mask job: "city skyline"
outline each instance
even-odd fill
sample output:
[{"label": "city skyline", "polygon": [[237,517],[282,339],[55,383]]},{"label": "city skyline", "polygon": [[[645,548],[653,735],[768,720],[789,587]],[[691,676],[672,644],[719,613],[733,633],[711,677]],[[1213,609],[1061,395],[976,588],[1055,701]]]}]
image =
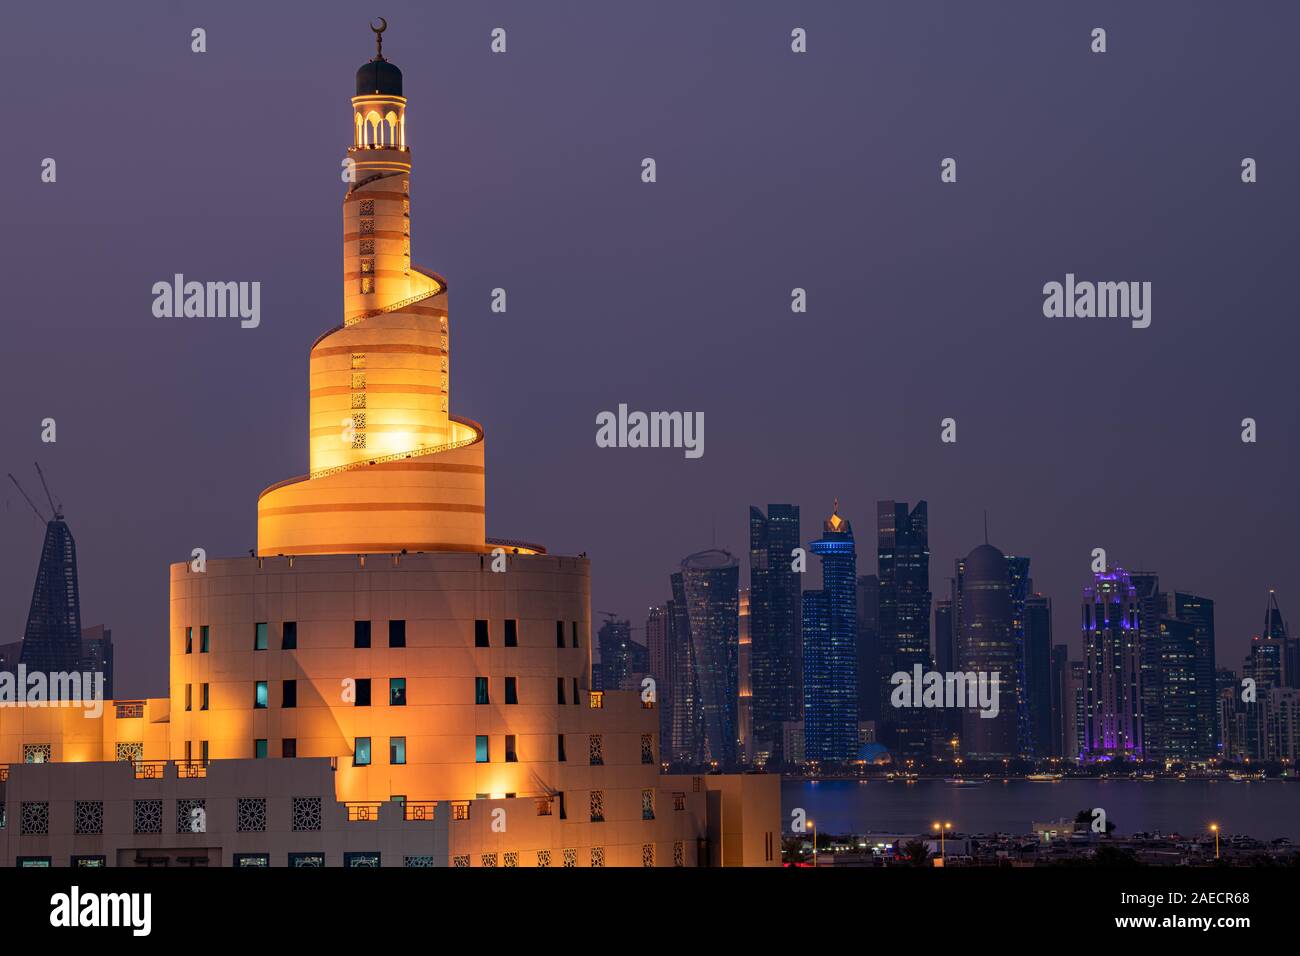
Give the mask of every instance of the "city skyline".
[{"label": "city skyline", "polygon": [[[434,167],[416,199],[439,211],[415,224],[414,242],[455,281],[459,365],[451,400],[472,419],[498,422],[487,489],[494,528],[594,558],[594,604],[635,620],[663,597],[659,581],[682,555],[716,542],[743,553],[746,504],[785,500],[818,515],[835,496],[860,530],[877,499],[929,500],[936,569],[980,542],[985,508],[998,546],[1034,558],[1036,588],[1054,598],[1055,632],[1063,635],[1093,548],[1214,599],[1223,659],[1243,656],[1268,589],[1300,608],[1300,516],[1292,504],[1300,410],[1287,391],[1298,331],[1281,313],[1298,244],[1283,211],[1300,205],[1299,186],[1281,172],[1299,134],[1258,91],[1294,87],[1297,69],[1286,43],[1300,17],[1288,9],[1269,27],[1205,7],[1172,29],[1158,5],[1105,12],[1114,45],[1103,59],[1088,52],[1085,26],[1028,2],[995,19],[955,6],[936,30],[922,10],[813,9],[802,16],[813,46],[805,59],[787,53],[792,12],[768,4],[739,19],[718,3],[668,5],[634,23],[612,9],[557,20],[534,8],[510,11],[511,53],[492,57],[480,14],[466,7],[392,10],[391,54],[407,64],[417,122],[440,133],[420,154]],[[314,6],[312,50],[292,47],[302,23],[292,10],[210,9],[208,53],[189,52],[190,12],[161,9],[123,35],[115,10],[75,6],[77,29],[51,31],[47,10],[15,9],[0,46],[16,89],[39,75],[46,107],[25,118],[23,140],[0,161],[14,189],[2,251],[14,273],[2,343],[11,360],[0,440],[12,472],[41,460],[78,540],[84,615],[113,627],[123,693],[146,695],[164,687],[165,587],[150,570],[191,553],[243,554],[257,542],[247,498],[307,459],[301,342],[338,309],[318,271],[335,257],[336,144],[350,120],[329,95],[332,64],[353,58],[357,12],[340,3]],[[1151,327],[1042,316],[1041,286],[1066,274],[1128,276],[1130,268],[1161,300]],[[698,461],[674,451],[596,448],[594,416],[618,405],[705,411],[710,443]],[[178,272],[199,278],[263,281],[261,325],[154,317],[150,286]],[[0,638],[14,640],[23,630],[40,531],[18,495],[7,489],[0,532]],[[258,99],[270,83],[292,104],[275,147],[294,170],[271,197],[250,204],[243,169]],[[121,90],[157,87],[154,120],[170,159],[154,171],[149,202],[128,195],[139,169],[123,142]],[[832,348],[848,373],[813,379]],[[1240,183],[1241,156],[1259,159],[1260,181]],[[38,182],[42,157],[59,160],[58,182]],[[659,158],[658,183],[639,182],[639,162]],[[957,183],[938,182],[943,156],[959,160]],[[790,288],[807,289],[808,313],[790,313]],[[1239,441],[1244,416],[1259,420],[1259,443]],[[958,443],[941,445],[939,422],[956,417]],[[39,422],[58,420],[58,443],[41,444]],[[495,287],[509,291],[509,312],[490,312]],[[677,70],[661,70],[665,48],[676,49]],[[216,399],[234,369],[244,384]],[[794,119],[773,137],[772,112]]]}]

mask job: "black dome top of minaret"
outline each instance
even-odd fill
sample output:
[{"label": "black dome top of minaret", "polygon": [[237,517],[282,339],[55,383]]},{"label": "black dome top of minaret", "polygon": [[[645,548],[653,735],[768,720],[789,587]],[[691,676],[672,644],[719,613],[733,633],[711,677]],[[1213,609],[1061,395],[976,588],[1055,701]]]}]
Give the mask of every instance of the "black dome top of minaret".
[{"label": "black dome top of minaret", "polygon": [[376,56],[359,68],[356,74],[356,96],[373,95],[402,95],[402,73],[397,67],[382,56],[382,34],[387,28],[387,21],[380,16],[380,27],[370,26],[376,36],[377,48]]}]

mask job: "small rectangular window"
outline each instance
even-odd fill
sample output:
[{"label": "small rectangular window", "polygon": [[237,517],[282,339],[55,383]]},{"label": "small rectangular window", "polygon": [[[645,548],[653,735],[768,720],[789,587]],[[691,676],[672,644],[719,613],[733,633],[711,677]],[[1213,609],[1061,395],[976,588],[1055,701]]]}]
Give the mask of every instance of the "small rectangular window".
[{"label": "small rectangular window", "polygon": [[400,737],[390,737],[390,764],[399,765],[404,765],[406,762],[406,738],[402,736]]},{"label": "small rectangular window", "polygon": [[505,762],[517,762],[518,759],[516,749],[516,739],[515,735],[507,735],[505,738]]},{"label": "small rectangular window", "polygon": [[200,741],[200,758],[203,764],[207,764],[209,757],[209,741],[205,740]]},{"label": "small rectangular window", "polygon": [[192,709],[192,684],[185,684],[185,699],[184,710],[188,712]]},{"label": "small rectangular window", "polygon": [[517,620],[513,619],[507,619],[504,623],[504,646],[509,647],[514,647],[518,646],[517,633]]},{"label": "small rectangular window", "polygon": [[556,620],[556,628],[557,648],[565,648],[564,622],[562,620]]},{"label": "small rectangular window", "polygon": [[489,738],[485,735],[478,735],[475,739],[475,758],[477,763],[485,763],[490,762],[489,745]]},{"label": "small rectangular window", "polygon": [[209,653],[209,648],[210,626],[203,624],[200,628],[200,653]]},{"label": "small rectangular window", "polygon": [[185,629],[185,649],[184,653],[188,655],[193,653],[193,628],[188,626]]},{"label": "small rectangular window", "polygon": [[564,679],[560,677],[556,679],[557,681],[557,704],[566,704],[565,695]]},{"label": "small rectangular window", "polygon": [[354,621],[354,648],[362,649],[371,647],[371,621]]},{"label": "small rectangular window", "polygon": [[361,678],[356,680],[355,694],[356,692],[355,706],[362,707],[369,707],[371,704],[371,679],[367,678]]},{"label": "small rectangular window", "polygon": [[508,705],[518,704],[517,681],[517,677],[505,677],[505,703]]},{"label": "small rectangular window", "polygon": [[475,682],[475,701],[476,705],[486,705],[490,704],[489,681],[488,677],[476,677]]},{"label": "small rectangular window", "polygon": [[405,706],[406,702],[406,678],[390,678],[390,695],[389,706]]},{"label": "small rectangular window", "polygon": [[571,622],[572,644],[573,648],[579,648],[578,622],[577,621]]},{"label": "small rectangular window", "polygon": [[296,680],[291,679],[282,681],[282,708],[296,708],[297,693]]},{"label": "small rectangular window", "polygon": [[205,711],[209,709],[209,683],[202,683],[200,686],[200,710]]},{"label": "small rectangular window", "polygon": [[282,649],[297,649],[297,624],[293,621],[285,621],[282,626]]},{"label": "small rectangular window", "polygon": [[390,620],[388,623],[388,636],[390,648],[404,648],[406,645],[406,620]]},{"label": "small rectangular window", "polygon": [[267,739],[261,738],[255,740],[255,759],[266,759],[268,755],[268,743]]},{"label": "small rectangular window", "polygon": [[255,687],[255,696],[254,709],[266,709],[268,705],[268,687],[266,681],[257,681]]},{"label": "small rectangular window", "polygon": [[266,650],[268,646],[268,626],[266,622],[255,623],[254,650]]},{"label": "small rectangular window", "polygon": [[578,679],[575,677],[571,679],[572,681],[572,703],[577,706],[580,702],[579,695]]},{"label": "small rectangular window", "polygon": [[354,766],[368,766],[371,762],[371,738],[367,737],[356,737],[354,745]]},{"label": "small rectangular window", "polygon": [[566,762],[565,734],[559,734],[557,737],[557,762]]},{"label": "small rectangular window", "polygon": [[475,621],[475,647],[489,647],[489,638],[488,621],[483,619],[479,619]]},{"label": "small rectangular window", "polygon": [[284,738],[282,741],[282,758],[294,758],[297,756],[296,751],[296,738]]}]

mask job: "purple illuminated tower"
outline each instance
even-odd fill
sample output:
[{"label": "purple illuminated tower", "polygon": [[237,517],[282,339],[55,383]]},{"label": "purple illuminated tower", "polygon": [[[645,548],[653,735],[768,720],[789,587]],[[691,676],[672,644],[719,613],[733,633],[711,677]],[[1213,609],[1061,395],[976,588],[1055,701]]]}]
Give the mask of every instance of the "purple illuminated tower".
[{"label": "purple illuminated tower", "polygon": [[1082,624],[1084,676],[1084,711],[1085,731],[1082,758],[1086,761],[1119,759],[1142,760],[1143,740],[1139,627],[1140,600],[1137,588],[1128,572],[1117,569],[1095,575],[1094,584],[1084,589]]}]

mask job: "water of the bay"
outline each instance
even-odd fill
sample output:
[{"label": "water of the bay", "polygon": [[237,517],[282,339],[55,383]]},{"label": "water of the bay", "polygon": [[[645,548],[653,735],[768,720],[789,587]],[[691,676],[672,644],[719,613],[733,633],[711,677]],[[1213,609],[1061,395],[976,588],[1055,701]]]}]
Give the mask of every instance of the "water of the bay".
[{"label": "water of the bay", "polygon": [[1212,821],[1220,825],[1224,834],[1243,834],[1266,841],[1285,836],[1300,843],[1300,781],[1156,780],[1069,778],[1054,782],[988,780],[977,785],[958,785],[935,779],[907,781],[808,780],[786,779],[781,786],[784,818],[787,823],[794,808],[803,808],[822,834],[840,834],[874,832],[924,833],[934,821],[953,822],[955,830],[966,832],[1029,834],[1033,823],[1072,819],[1079,811],[1102,807],[1120,835],[1142,832],[1178,833],[1186,836],[1203,835]]}]

